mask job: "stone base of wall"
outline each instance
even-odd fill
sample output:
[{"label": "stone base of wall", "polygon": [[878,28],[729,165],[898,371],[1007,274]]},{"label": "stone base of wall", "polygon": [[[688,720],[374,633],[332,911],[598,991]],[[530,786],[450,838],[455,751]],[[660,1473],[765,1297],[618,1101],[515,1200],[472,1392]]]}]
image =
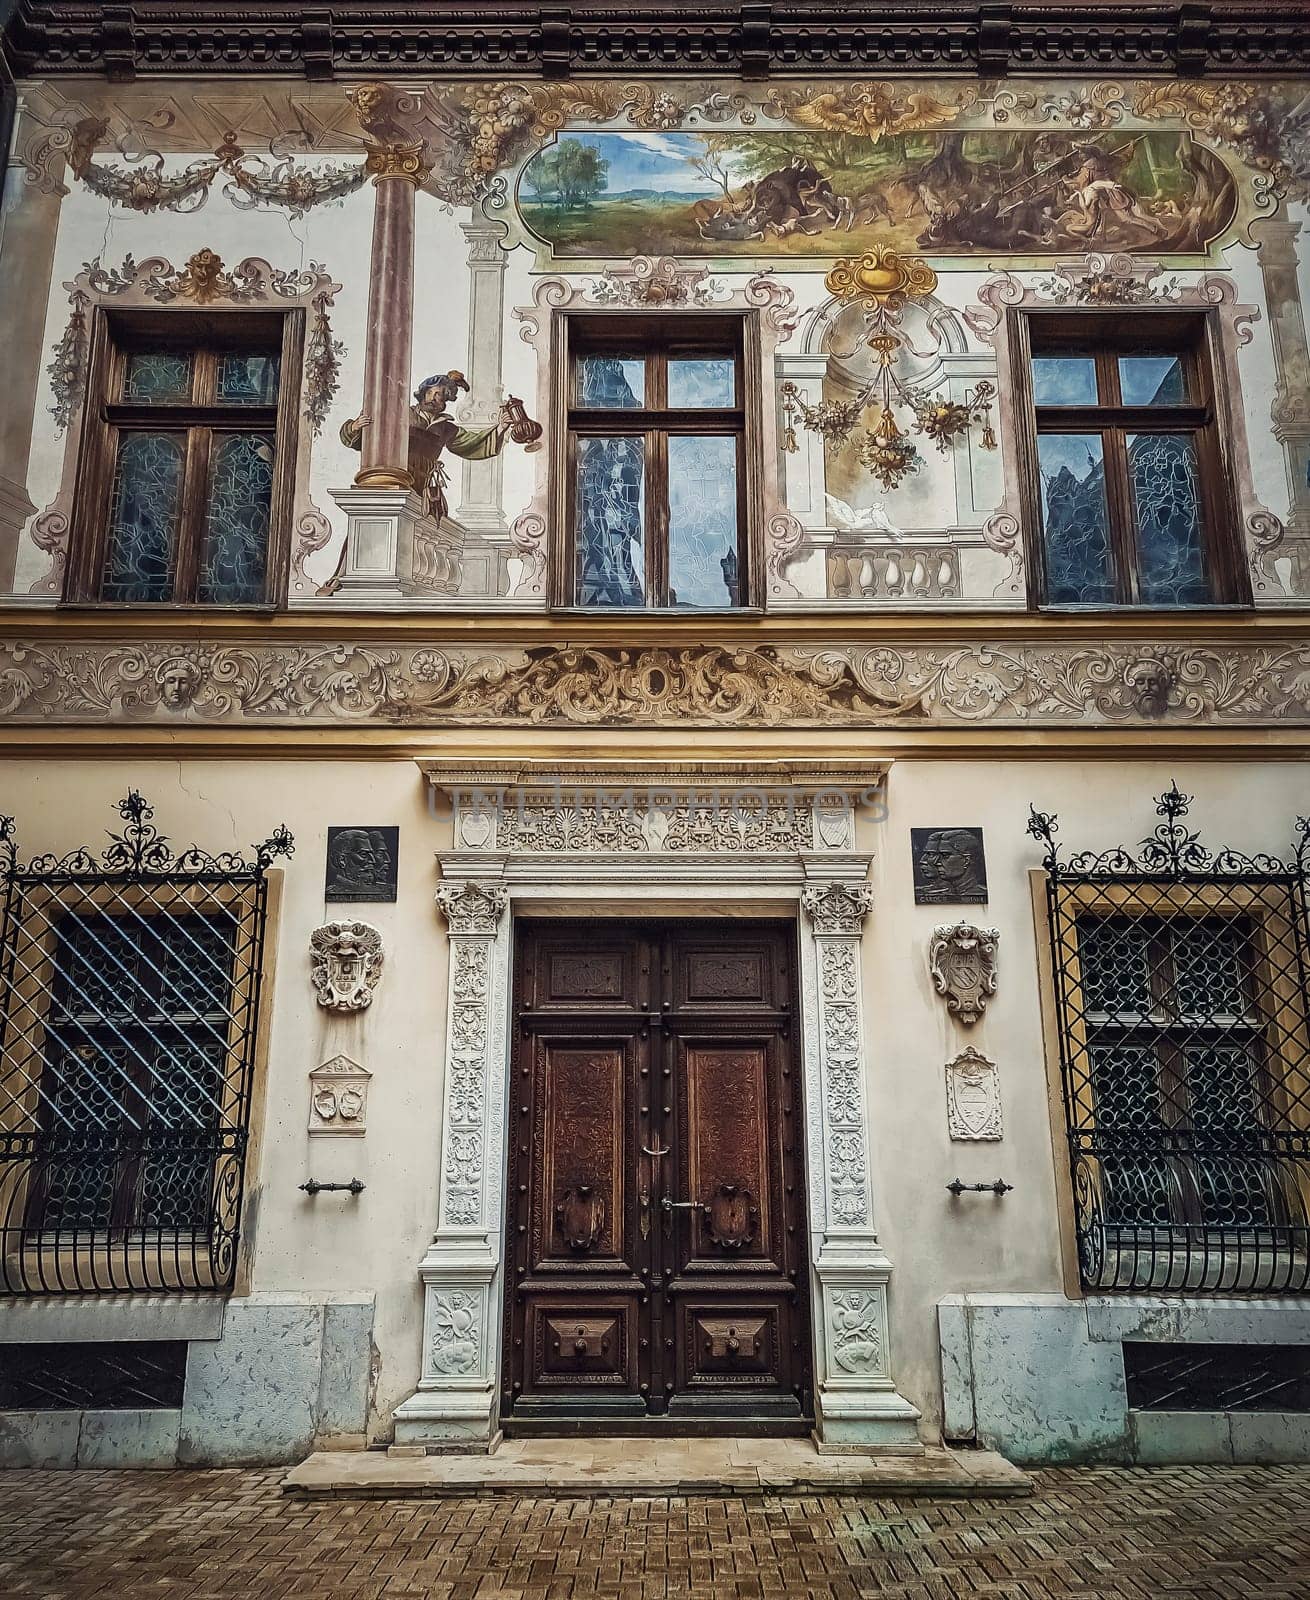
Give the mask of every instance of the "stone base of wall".
[{"label": "stone base of wall", "polygon": [[0,1412],[0,1467],[138,1467],[256,1465],[295,1462],[313,1450],[364,1447],[373,1372],[373,1297],[262,1294],[209,1305],[207,1312],[185,1302],[112,1300],[98,1306],[94,1301],[0,1303],[0,1343],[186,1338],[188,1346],[183,1402],[180,1410],[77,1410]]},{"label": "stone base of wall", "polygon": [[1310,1344],[1310,1300],[1211,1300],[1152,1297],[1096,1297],[1074,1302],[1059,1294],[949,1295],[938,1302],[944,1405],[944,1434],[948,1441],[971,1441],[1028,1465],[1085,1462],[1170,1463],[1310,1461],[1310,1414],[1269,1411],[1136,1411],[1129,1408],[1122,1349],[1125,1340],[1161,1343]]}]

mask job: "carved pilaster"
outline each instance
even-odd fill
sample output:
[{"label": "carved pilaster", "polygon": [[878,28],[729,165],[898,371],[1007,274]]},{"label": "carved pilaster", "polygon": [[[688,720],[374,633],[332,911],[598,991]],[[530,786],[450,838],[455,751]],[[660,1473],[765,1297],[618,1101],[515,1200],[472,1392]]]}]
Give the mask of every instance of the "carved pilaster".
[{"label": "carved pilaster", "polygon": [[[441,1218],[443,1227],[477,1227],[485,1225],[489,1197],[486,1191],[486,1153],[488,1057],[492,1047],[493,947],[508,900],[506,889],[469,882],[458,885],[442,884],[435,897],[448,923],[451,959],[447,1006],[446,1110],[441,1165]],[[498,1188],[493,1188],[490,1198],[498,1197]]]},{"label": "carved pilaster", "polygon": [[871,1228],[861,1059],[862,1015],[859,958],[861,929],[872,904],[872,891],[835,882],[824,887],[808,887],[801,892],[802,909],[810,921],[817,954],[818,1045],[823,1116],[823,1165],[826,1172],[827,1228]]},{"label": "carved pilaster", "polygon": [[916,1431],[917,1409],[896,1391],[890,1363],[887,1292],[892,1267],[880,1245],[873,1223],[864,1086],[864,1033],[860,957],[863,926],[873,903],[872,890],[857,884],[833,882],[803,888],[800,899],[811,937],[803,951],[807,991],[806,1045],[808,1094],[819,1099],[820,1117],[810,1117],[811,1218],[816,1281],[816,1442],[821,1450],[835,1452],[880,1449],[917,1454],[922,1448]]},{"label": "carved pilaster", "polygon": [[490,1440],[492,1399],[498,1360],[494,1288],[501,1255],[501,1127],[503,1118],[505,1026],[508,944],[507,889],[495,883],[456,881],[441,884],[435,898],[448,924],[450,961],[447,989],[445,1104],[439,1147],[439,1216],[436,1234],[419,1268],[425,1295],[422,1361],[418,1391],[396,1411],[398,1441],[475,1445]]}]

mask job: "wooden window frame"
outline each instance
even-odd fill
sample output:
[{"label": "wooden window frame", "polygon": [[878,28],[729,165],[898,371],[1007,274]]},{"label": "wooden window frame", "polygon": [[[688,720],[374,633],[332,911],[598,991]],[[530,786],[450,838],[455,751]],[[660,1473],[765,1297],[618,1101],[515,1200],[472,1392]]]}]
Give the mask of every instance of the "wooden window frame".
[{"label": "wooden window frame", "polygon": [[[1220,406],[1214,376],[1220,369],[1217,320],[1205,311],[1152,310],[1133,313],[1132,309],[1062,311],[1046,309],[1020,311],[1013,319],[1011,370],[1014,376],[1016,413],[1020,418],[1017,447],[1021,501],[1028,537],[1028,600],[1033,608],[1056,611],[1117,610],[1187,611],[1250,606],[1251,592],[1239,535],[1241,521],[1232,487],[1235,480],[1219,428]],[[1196,443],[1202,524],[1202,553],[1210,599],[1188,606],[1142,601],[1125,436],[1129,433],[1192,433]],[[1042,433],[1100,433],[1103,439],[1114,599],[1106,602],[1049,601],[1037,438]],[[1178,406],[1126,406],[1120,400],[1118,357],[1136,354],[1180,354],[1194,402]],[[1094,357],[1099,394],[1107,403],[1071,406],[1036,405],[1032,359],[1062,353]]]},{"label": "wooden window frame", "polygon": [[[113,609],[270,610],[285,606],[299,431],[298,412],[305,319],[302,307],[253,312],[242,310],[120,310],[93,308],[87,379],[87,417],[77,467],[70,560],[64,602]],[[178,538],[173,551],[171,598],[159,601],[121,601],[101,598],[108,547],[110,505],[120,434],[147,429],[186,432],[187,440]],[[247,604],[196,600],[204,503],[214,431],[273,433],[275,455],[263,597]],[[120,400],[127,357],[145,349],[186,351],[197,359],[196,399],[182,404],[151,404]],[[214,398],[218,354],[242,350],[276,352],[280,359],[278,395],[272,406],[222,404]]]},{"label": "wooden window frame", "polygon": [[[759,487],[762,481],[760,342],[757,318],[750,314],[681,311],[649,314],[561,313],[555,318],[553,345],[552,437],[557,443],[552,464],[551,503],[559,536],[554,542],[550,587],[552,608],[599,615],[732,616],[760,609],[759,580],[763,568]],[[671,434],[735,435],[737,439],[737,512],[738,604],[709,607],[669,604],[669,521],[667,440]],[[644,592],[658,596],[656,602],[624,607],[586,605],[576,599],[577,440],[583,436],[642,436],[646,442]],[[577,357],[599,353],[646,360],[646,405],[638,409],[584,407],[574,403]],[[668,360],[710,354],[731,356],[735,364],[735,406],[724,408],[671,408],[666,405]]]}]

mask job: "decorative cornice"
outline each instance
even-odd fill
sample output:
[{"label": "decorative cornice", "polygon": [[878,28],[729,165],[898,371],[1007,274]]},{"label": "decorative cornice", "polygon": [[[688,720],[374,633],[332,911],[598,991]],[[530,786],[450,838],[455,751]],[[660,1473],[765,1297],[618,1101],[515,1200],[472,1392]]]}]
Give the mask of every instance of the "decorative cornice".
[{"label": "decorative cornice", "polygon": [[521,647],[248,642],[226,644],[155,640],[136,644],[11,641],[0,646],[0,723],[86,725],[147,722],[253,728],[297,727],[310,723],[388,728],[420,726],[750,728],[829,726],[957,730],[982,727],[1310,727],[1310,644],[1000,643],[891,646],[827,645],[535,646]]},{"label": "decorative cornice", "polygon": [[403,3],[297,7],[280,0],[220,7],[211,0],[147,0],[102,6],[46,0],[22,0],[7,38],[17,73],[94,73],[120,78],[185,71],[228,74],[303,72],[309,79],[420,62],[425,69],[470,74],[538,73],[548,78],[604,69],[649,75],[684,70],[738,72],[751,77],[845,68],[987,75],[1095,67],[1099,73],[1292,73],[1310,64],[1310,36],[1299,0],[1262,5],[1253,0],[1184,0],[1171,4],[1009,3],[1005,0],[943,0],[931,6],[910,0],[868,9],[865,25],[833,0],[790,0],[786,3],[677,0],[620,6],[549,7],[523,0],[447,0],[435,21],[430,7]]},{"label": "decorative cornice", "polygon": [[674,794],[715,787],[728,790],[786,790],[796,793],[860,791],[875,787],[887,774],[890,763],[880,758],[843,763],[830,758],[679,760],[656,756],[644,761],[543,757],[537,760],[488,757],[477,760],[454,760],[443,757],[418,757],[417,764],[434,790],[445,793],[561,788],[571,793],[612,795],[655,787]]}]

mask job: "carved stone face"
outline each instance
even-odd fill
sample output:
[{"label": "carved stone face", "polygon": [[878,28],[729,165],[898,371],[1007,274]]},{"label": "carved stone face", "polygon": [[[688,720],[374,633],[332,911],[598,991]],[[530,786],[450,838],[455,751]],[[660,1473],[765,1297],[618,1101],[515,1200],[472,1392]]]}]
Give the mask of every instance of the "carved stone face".
[{"label": "carved stone face", "polygon": [[171,658],[161,664],[156,673],[161,702],[170,710],[184,710],[192,704],[202,682],[199,668],[193,663],[180,658]]},{"label": "carved stone face", "polygon": [[1148,716],[1162,716],[1168,708],[1169,696],[1172,685],[1172,676],[1169,670],[1161,661],[1145,660],[1134,663],[1128,670],[1127,679],[1131,695],[1136,708],[1140,714]]}]

